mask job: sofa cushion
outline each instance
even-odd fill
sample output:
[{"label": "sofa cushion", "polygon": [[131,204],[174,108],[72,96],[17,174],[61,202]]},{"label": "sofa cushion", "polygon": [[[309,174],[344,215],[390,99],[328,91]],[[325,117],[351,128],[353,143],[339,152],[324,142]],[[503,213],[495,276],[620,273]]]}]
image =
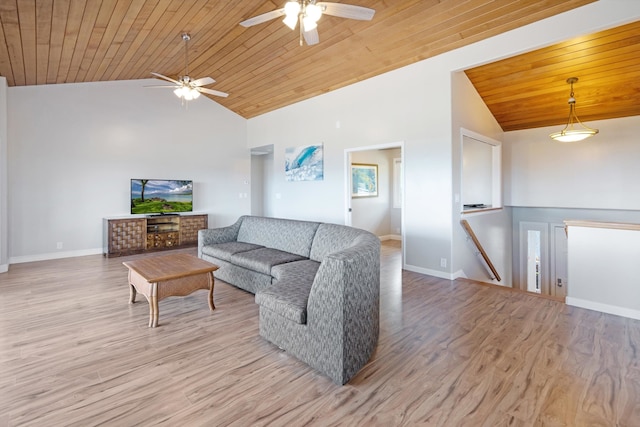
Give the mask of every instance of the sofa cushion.
[{"label": "sofa cushion", "polygon": [[301,260],[305,258],[302,256],[270,248],[261,248],[235,254],[231,256],[229,261],[236,265],[268,275],[271,273],[272,267],[276,265]]},{"label": "sofa cushion", "polygon": [[315,261],[322,262],[325,256],[331,253],[341,251],[351,246],[355,238],[369,232],[348,226],[324,223],[319,226],[315,235],[311,249],[309,258]]},{"label": "sofa cushion", "polygon": [[255,244],[274,249],[299,255],[305,258],[309,258],[310,249],[319,223],[303,221],[283,219],[247,216],[243,218],[238,234],[237,241]]},{"label": "sofa cushion", "polygon": [[274,279],[274,283],[292,278],[299,280],[313,281],[321,263],[307,259],[273,266],[271,271],[271,275]]},{"label": "sofa cushion", "polygon": [[242,242],[229,242],[225,243],[221,243],[205,246],[202,249],[202,253],[206,255],[227,261],[229,261],[233,255],[243,252],[258,249],[264,247],[259,245]]},{"label": "sofa cushion", "polygon": [[255,302],[263,308],[271,309],[273,312],[299,324],[306,324],[307,318],[307,306],[310,290],[313,284],[313,280],[297,280],[290,278],[272,285],[256,293]]}]

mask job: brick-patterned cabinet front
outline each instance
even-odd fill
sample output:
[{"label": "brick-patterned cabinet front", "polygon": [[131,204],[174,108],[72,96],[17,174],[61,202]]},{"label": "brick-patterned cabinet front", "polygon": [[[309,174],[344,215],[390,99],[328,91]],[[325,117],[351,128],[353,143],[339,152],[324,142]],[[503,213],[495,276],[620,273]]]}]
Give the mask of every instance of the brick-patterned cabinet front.
[{"label": "brick-patterned cabinet front", "polygon": [[119,219],[105,220],[105,226],[107,246],[105,254],[111,256],[115,256],[144,251],[146,244],[146,220],[143,218],[132,218],[130,219]]},{"label": "brick-patterned cabinet front", "polygon": [[186,215],[180,217],[180,245],[196,245],[198,237],[198,230],[208,228],[208,215]]}]

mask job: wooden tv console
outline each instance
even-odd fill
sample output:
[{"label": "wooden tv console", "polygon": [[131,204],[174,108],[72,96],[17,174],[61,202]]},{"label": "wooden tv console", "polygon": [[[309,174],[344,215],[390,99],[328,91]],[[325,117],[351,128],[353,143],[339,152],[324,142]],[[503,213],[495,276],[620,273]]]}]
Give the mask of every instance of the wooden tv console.
[{"label": "wooden tv console", "polygon": [[103,255],[111,257],[186,247],[197,246],[197,238],[198,230],[208,228],[208,214],[183,214],[179,215],[162,215],[143,217],[137,216],[110,218],[103,218]]}]

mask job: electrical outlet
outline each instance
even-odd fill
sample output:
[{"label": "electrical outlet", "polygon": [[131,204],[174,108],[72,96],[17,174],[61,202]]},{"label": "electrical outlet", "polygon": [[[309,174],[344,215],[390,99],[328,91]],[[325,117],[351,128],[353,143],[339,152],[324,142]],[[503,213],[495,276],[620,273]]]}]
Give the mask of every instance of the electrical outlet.
[{"label": "electrical outlet", "polygon": [[445,268],[447,267],[447,259],[445,258],[441,258],[440,263],[440,267]]},{"label": "electrical outlet", "polygon": [[63,242],[57,242],[56,247],[59,250],[63,248]]}]

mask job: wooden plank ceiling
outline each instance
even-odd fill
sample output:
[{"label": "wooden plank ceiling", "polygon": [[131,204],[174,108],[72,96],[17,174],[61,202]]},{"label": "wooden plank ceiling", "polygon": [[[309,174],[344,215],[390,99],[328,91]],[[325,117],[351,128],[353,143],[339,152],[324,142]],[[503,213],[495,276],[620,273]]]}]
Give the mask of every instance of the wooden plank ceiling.
[{"label": "wooden plank ceiling", "polygon": [[640,115],[640,21],[566,41],[538,50],[467,70],[465,72],[504,131],[511,131],[545,126],[566,124],[568,119],[570,86],[566,81],[569,77],[578,77],[579,81],[573,85],[577,115],[581,122]]},{"label": "wooden plank ceiling", "polygon": [[[227,99],[213,97],[216,101],[247,119],[279,108],[554,15],[590,3],[595,0],[346,0],[341,2],[373,8],[377,12],[371,22],[323,16],[319,23],[320,43],[314,46],[298,46],[298,31],[291,31],[278,19],[250,28],[237,25],[244,19],[282,7],[286,0],[236,0],[1,0],[0,5],[0,73],[13,86],[151,78],[152,71],[176,78],[184,73],[184,47],[180,34],[186,31],[192,35],[189,52],[189,75],[193,78],[210,76],[218,81],[210,88],[230,93]],[[505,130],[562,123],[568,112],[566,78],[575,75],[581,79],[576,88],[579,116],[585,120],[638,113],[638,76],[632,60],[638,57],[638,24],[623,27],[514,58],[470,70],[468,74]],[[571,55],[576,48],[590,65],[586,67]]]}]

